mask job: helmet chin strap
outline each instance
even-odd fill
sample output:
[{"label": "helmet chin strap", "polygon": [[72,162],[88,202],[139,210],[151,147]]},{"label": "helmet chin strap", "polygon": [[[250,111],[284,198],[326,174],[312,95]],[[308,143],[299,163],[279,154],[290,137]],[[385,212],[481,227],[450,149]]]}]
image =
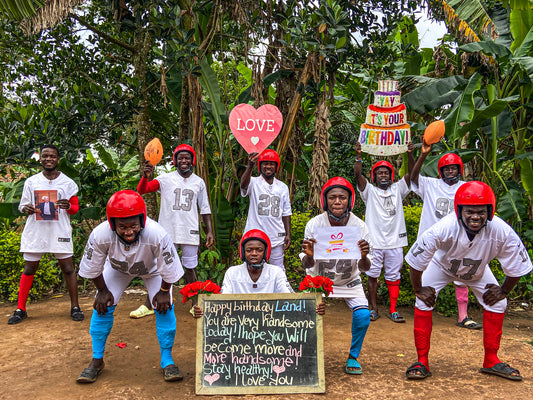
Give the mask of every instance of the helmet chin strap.
[{"label": "helmet chin strap", "polygon": [[254,269],[258,270],[263,268],[265,263],[265,259],[263,258],[260,263],[254,264],[251,263],[246,260],[247,265],[253,268]]},{"label": "helmet chin strap", "polygon": [[328,212],[328,217],[332,219],[337,222],[342,220],[348,216],[349,214],[348,208],[340,217],[336,217],[328,208],[327,214]]},{"label": "helmet chin strap", "polygon": [[460,174],[457,174],[457,175],[451,178],[445,177],[442,178],[444,182],[451,185],[456,183],[458,182],[460,178]]},{"label": "helmet chin strap", "polygon": [[392,184],[392,181],[390,180],[386,182],[377,182],[377,185],[380,189],[385,190]]}]

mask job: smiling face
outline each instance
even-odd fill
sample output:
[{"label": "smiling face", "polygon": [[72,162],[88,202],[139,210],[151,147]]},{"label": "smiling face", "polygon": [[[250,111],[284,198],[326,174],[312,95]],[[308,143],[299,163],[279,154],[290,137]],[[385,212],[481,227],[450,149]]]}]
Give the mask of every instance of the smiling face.
[{"label": "smiling face", "polygon": [[338,187],[330,190],[326,193],[327,208],[329,212],[338,218],[342,217],[348,209],[348,205],[350,198],[350,193],[346,190],[342,188]]},{"label": "smiling face", "polygon": [[466,227],[472,231],[475,232],[479,231],[485,225],[488,218],[488,207],[485,205],[478,206],[463,206],[461,212],[462,220]]},{"label": "smiling face", "polygon": [[244,245],[244,254],[246,261],[250,264],[259,264],[263,260],[265,253],[265,247],[264,243],[259,240],[252,240],[247,241]]},{"label": "smiling face", "polygon": [[44,148],[41,152],[40,158],[40,162],[44,170],[51,172],[52,171],[56,170],[59,160],[59,155],[57,151],[55,149],[51,148]]},{"label": "smiling face", "polygon": [[277,163],[273,161],[262,161],[260,164],[260,173],[267,179],[274,177],[277,167]]},{"label": "smiling face", "polygon": [[182,151],[176,154],[176,167],[178,171],[181,174],[189,173],[192,165],[192,159],[193,161],[192,155],[188,152],[186,151]]},{"label": "smiling face", "polygon": [[375,180],[377,184],[382,185],[388,185],[391,179],[391,173],[389,168],[385,167],[378,167],[374,172],[375,176]]},{"label": "smiling face", "polygon": [[139,216],[124,218],[115,218],[115,226],[116,232],[124,241],[128,243],[132,243],[136,240],[137,236],[141,229],[140,219]]}]

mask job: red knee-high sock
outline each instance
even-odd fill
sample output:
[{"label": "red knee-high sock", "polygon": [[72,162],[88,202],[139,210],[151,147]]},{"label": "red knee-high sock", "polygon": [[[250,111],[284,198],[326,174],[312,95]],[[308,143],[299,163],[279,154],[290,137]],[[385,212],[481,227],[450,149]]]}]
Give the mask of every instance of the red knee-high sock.
[{"label": "red knee-high sock", "polygon": [[497,355],[500,345],[504,317],[505,313],[496,313],[485,310],[483,316],[483,341],[485,354],[483,366],[485,368],[491,368],[496,364],[501,362]]},{"label": "red knee-high sock", "polygon": [[425,365],[429,370],[428,356],[430,348],[430,340],[432,329],[432,311],[422,311],[415,307],[414,320],[414,332],[415,346],[417,350],[418,357],[418,361]]},{"label": "red knee-high sock", "polygon": [[390,313],[392,313],[396,312],[397,298],[398,300],[399,294],[399,290],[400,280],[395,281],[391,281],[385,280],[386,283],[388,288],[390,304]]},{"label": "red knee-high sock", "polygon": [[33,283],[34,275],[26,275],[23,273],[20,280],[19,289],[17,308],[26,311],[26,304],[29,293]]}]

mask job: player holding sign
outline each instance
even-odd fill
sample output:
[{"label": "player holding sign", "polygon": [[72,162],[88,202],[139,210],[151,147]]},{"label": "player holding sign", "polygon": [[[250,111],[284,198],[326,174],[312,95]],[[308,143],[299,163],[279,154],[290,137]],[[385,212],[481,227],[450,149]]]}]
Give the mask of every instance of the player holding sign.
[{"label": "player holding sign", "polygon": [[211,213],[206,186],[202,178],[193,173],[192,169],[196,162],[196,154],[193,148],[185,143],[176,147],[173,153],[173,160],[176,171],[161,175],[151,181],[148,180],[152,174],[154,168],[148,161],[145,165],[143,174],[136,190],[141,194],[158,191],[161,195],[160,213],[158,221],[170,235],[176,248],[180,247],[182,252],[181,259],[185,268],[185,278],[188,283],[195,282],[197,278],[195,269],[198,264],[198,251],[200,240],[198,213],[198,208],[207,229],[206,240],[206,246],[210,247],[214,242],[214,238],[211,217]]},{"label": "player holding sign", "polygon": [[[415,344],[419,360],[406,370],[407,379],[423,379],[430,376],[428,357],[432,327],[432,311],[440,290],[455,279],[469,286],[484,309],[483,322],[483,342],[485,353],[483,365],[480,372],[495,375],[512,380],[522,380],[519,371],[500,361],[497,355],[500,344],[504,315],[507,304],[506,297],[523,275],[528,274],[533,268],[531,261],[523,244],[514,230],[495,214],[495,197],[491,188],[483,182],[473,181],[464,184],[458,189],[454,199],[455,214],[450,214],[424,232],[411,248],[405,258],[411,267],[410,274],[412,284],[416,297],[414,324]],[[499,285],[488,264],[494,257],[499,260],[506,277],[503,283]]]},{"label": "player holding sign", "polygon": [[[404,317],[399,314],[396,309],[397,300],[399,296],[400,276],[400,271],[403,264],[403,247],[408,245],[407,234],[403,210],[403,200],[410,191],[410,167],[408,173],[400,180],[393,183],[394,177],[394,168],[388,161],[379,161],[372,167],[371,176],[373,184],[369,184],[367,180],[362,174],[361,143],[355,143],[356,156],[354,170],[357,187],[366,206],[365,222],[367,223],[374,248],[374,256],[371,268],[366,273],[368,280],[368,289],[371,314],[371,321],[377,320],[380,316],[377,310],[377,297],[378,279],[384,266],[385,274],[385,280],[389,294],[390,304],[388,317],[394,322],[399,323],[405,322]],[[414,148],[413,144],[408,142],[408,151],[409,167],[415,163],[412,154]]]},{"label": "player holding sign", "polygon": [[176,331],[176,319],[172,303],[172,284],[183,276],[183,270],[170,236],[159,224],[147,217],[145,202],[139,194],[130,190],[123,190],[112,195],[108,202],[106,211],[108,220],[97,226],[89,237],[79,271],[80,276],[91,279],[97,288],[90,328],[93,351],[92,363],[76,378],[79,383],[94,383],[105,366],[103,359],[106,341],[113,325],[115,307],[129,283],[135,277],[141,277],[148,291],[149,296],[156,311],[156,330],[161,352],[161,364],[166,382],[184,379],[174,362],[171,355]]},{"label": "player holding sign", "polygon": [[[280,266],[285,271],[284,262],[284,251],[290,246],[291,240],[290,228],[292,214],[288,186],[274,177],[280,166],[280,157],[274,150],[268,149],[259,154],[254,152],[249,155],[249,161],[246,169],[241,178],[241,196],[250,196],[250,202],[246,224],[244,232],[254,229],[261,229],[269,236],[272,247],[269,263]],[[251,177],[252,171],[256,162],[260,173],[259,177]]]},{"label": "player holding sign", "polygon": [[[313,276],[319,275],[328,277],[334,282],[332,297],[345,298],[346,302],[352,311],[352,338],[349,355],[345,368],[346,374],[362,375],[362,368],[357,359],[360,353],[365,335],[370,324],[370,314],[359,271],[368,271],[371,265],[371,252],[370,237],[367,225],[352,213],[355,200],[355,191],[350,182],[341,177],[334,177],[327,181],[322,188],[321,199],[321,205],[324,212],[308,221],[305,228],[305,238],[302,244],[302,250],[300,257],[307,273]],[[321,227],[351,226],[360,228],[361,238],[355,245],[359,247],[361,255],[360,259],[342,259],[314,260],[314,246],[316,233]]]},{"label": "player holding sign", "polygon": [[[446,154],[439,159],[438,168],[441,179],[418,175],[421,169],[424,161],[431,150],[432,146],[422,142],[421,154],[412,170],[411,177],[413,191],[422,198],[423,204],[418,233],[418,238],[425,231],[446,215],[453,212],[454,197],[459,187],[465,183],[461,178],[463,174],[463,163],[461,159],[458,155],[451,153]],[[458,317],[457,326],[469,329],[481,329],[482,325],[474,321],[468,317],[468,287],[458,282],[454,282],[456,296],[458,307]]]}]

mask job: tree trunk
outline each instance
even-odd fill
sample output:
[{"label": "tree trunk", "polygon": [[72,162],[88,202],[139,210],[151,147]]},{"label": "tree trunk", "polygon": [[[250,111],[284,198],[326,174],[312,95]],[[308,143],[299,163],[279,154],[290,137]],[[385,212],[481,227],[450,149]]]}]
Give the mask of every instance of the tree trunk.
[{"label": "tree trunk", "polygon": [[322,187],[328,179],[329,157],[330,146],[328,129],[330,128],[331,124],[329,120],[329,108],[325,96],[321,96],[315,112],[315,124],[314,147],[312,163],[310,171],[309,187],[310,191],[308,204],[308,208],[320,208],[320,196]]},{"label": "tree trunk", "polygon": [[[140,95],[141,97],[138,104],[137,111],[133,117],[134,124],[137,130],[138,153],[139,159],[139,167],[141,175],[144,168],[145,159],[144,158],[144,150],[146,146],[151,139],[151,123],[149,113],[149,109],[148,90],[146,82],[146,66],[148,53],[152,44],[152,36],[147,32],[135,36],[133,57],[134,75],[138,78],[141,85]],[[155,193],[143,195],[146,203],[148,216],[157,220],[158,212],[157,200]]]}]

